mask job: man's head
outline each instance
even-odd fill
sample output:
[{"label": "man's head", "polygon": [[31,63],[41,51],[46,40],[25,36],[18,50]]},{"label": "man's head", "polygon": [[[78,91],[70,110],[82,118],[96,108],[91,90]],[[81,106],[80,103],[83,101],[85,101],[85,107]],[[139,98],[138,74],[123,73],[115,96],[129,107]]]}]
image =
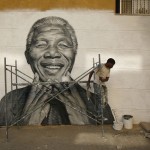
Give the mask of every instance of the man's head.
[{"label": "man's head", "polygon": [[41,19],[34,23],[28,35],[25,54],[27,61],[30,65],[34,73],[38,73],[41,81],[47,81],[49,78],[54,79],[61,81],[62,76],[66,76],[68,72],[71,72],[74,63],[78,45],[76,37],[74,30],[70,24],[65,20],[61,18],[57,17],[47,17]]},{"label": "man's head", "polygon": [[110,69],[114,67],[113,66],[115,65],[115,60],[113,58],[109,58],[106,63],[105,66]]}]

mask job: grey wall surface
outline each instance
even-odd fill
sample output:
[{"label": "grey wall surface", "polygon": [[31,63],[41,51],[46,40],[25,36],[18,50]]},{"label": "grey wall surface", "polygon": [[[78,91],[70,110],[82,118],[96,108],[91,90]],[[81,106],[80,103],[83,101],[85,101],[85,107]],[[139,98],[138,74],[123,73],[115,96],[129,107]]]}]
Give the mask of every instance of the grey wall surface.
[{"label": "grey wall surface", "polygon": [[[150,53],[150,16],[119,16],[110,11],[100,11],[82,10],[54,10],[43,12],[34,11],[28,10],[12,11],[0,12],[0,33],[1,31],[0,40],[0,88],[0,98],[4,97],[4,75],[3,71],[4,67],[4,57],[6,57],[8,64],[14,65],[16,59],[19,67],[18,68],[22,71],[27,73],[28,75],[33,76],[32,72],[29,66],[26,62],[24,55],[26,40],[27,35],[31,26],[37,19],[48,16],[56,16],[61,17],[69,21],[69,22],[75,29],[79,45],[76,59],[72,74],[74,78],[78,76],[93,65],[92,61],[93,57],[98,62],[98,54],[101,54],[101,62],[106,62],[107,58],[112,57],[116,60],[116,64],[112,70],[110,79],[107,84],[109,92],[109,103],[111,107],[120,119],[123,114],[131,114],[134,118],[134,123],[138,123],[141,121],[150,121],[150,103],[149,99],[150,95],[150,63],[149,59]],[[8,89],[10,90],[9,84],[8,82]],[[11,78],[9,74],[7,78]]]}]

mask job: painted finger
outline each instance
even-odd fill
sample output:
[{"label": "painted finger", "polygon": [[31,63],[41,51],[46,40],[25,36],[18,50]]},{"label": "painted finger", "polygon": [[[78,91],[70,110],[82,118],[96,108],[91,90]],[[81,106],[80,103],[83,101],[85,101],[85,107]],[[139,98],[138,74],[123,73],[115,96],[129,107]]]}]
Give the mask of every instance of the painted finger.
[{"label": "painted finger", "polygon": [[65,95],[59,94],[57,98],[56,99],[58,98],[58,100],[65,104],[68,103],[69,99],[64,96]]},{"label": "painted finger", "polygon": [[60,83],[56,80],[54,81],[58,84],[55,84],[54,89],[54,91],[59,93],[63,93],[65,96],[70,95],[70,91],[68,87],[69,87],[69,84],[65,83]]},{"label": "painted finger", "polygon": [[42,86],[42,87],[39,92],[38,92],[36,96],[32,102],[30,106],[31,107],[33,107],[37,105],[41,104],[50,97],[52,96],[51,89],[51,87]]},{"label": "painted finger", "polygon": [[58,96],[59,100],[65,104],[66,105],[72,106],[72,107],[76,106],[75,99],[70,95],[67,96],[67,97],[62,94],[59,94]]},{"label": "painted finger", "polygon": [[65,72],[67,73],[63,76],[62,77],[62,82],[70,82],[71,81],[71,77],[70,72]]},{"label": "painted finger", "polygon": [[[44,94],[51,91],[52,87],[48,84],[44,84],[46,85],[40,85],[38,89],[37,88],[36,96],[34,100],[35,104],[39,98]],[[50,82],[50,79],[47,80]]]},{"label": "painted finger", "polygon": [[[41,89],[39,89],[38,93],[34,93],[34,91],[32,91],[30,92],[30,96],[28,97],[27,102],[24,108],[24,113],[26,113],[34,109],[38,106],[39,103],[42,103],[42,99],[44,101],[48,98],[48,94],[46,93],[47,89],[47,87],[42,86]],[[43,95],[46,95],[44,98]]]},{"label": "painted finger", "polygon": [[48,115],[50,108],[50,104],[49,103],[47,104],[42,108],[41,115],[41,120],[43,117],[43,119],[48,116]]}]

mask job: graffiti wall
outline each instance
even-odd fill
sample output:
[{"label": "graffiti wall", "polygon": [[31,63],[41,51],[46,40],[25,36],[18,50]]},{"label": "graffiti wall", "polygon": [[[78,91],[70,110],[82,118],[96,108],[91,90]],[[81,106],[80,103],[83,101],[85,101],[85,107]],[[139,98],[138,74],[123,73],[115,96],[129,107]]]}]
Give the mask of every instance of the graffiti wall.
[{"label": "graffiti wall", "polygon": [[[115,110],[120,116],[127,113],[133,115],[135,123],[141,121],[145,121],[149,119],[150,104],[148,99],[149,95],[149,72],[150,65],[148,59],[150,45],[148,41],[150,36],[149,31],[150,20],[149,16],[144,17],[140,16],[117,16],[111,11],[85,10],[62,10],[60,9],[41,12],[33,10],[0,12],[0,17],[1,21],[0,28],[1,32],[0,41],[0,68],[1,72],[0,76],[1,82],[0,90],[1,88],[0,119],[0,124],[4,125],[6,121],[5,111],[5,101],[7,98],[7,118],[8,124],[20,123],[22,125],[29,125],[68,124],[95,124],[95,119],[98,111],[96,107],[95,96],[92,90],[87,92],[86,87],[86,83],[74,83],[76,79],[87,70],[93,66],[93,57],[95,62],[99,61],[98,55],[100,54],[101,62],[105,63],[107,59],[112,57],[116,60],[116,64],[111,71],[110,78],[107,83],[108,91],[108,103],[105,107],[104,111],[105,123],[113,123],[113,117],[111,109]],[[17,60],[17,68],[32,78],[23,77],[28,81],[28,84],[22,84],[11,87],[10,83],[11,77],[11,73],[7,73],[8,94],[5,97],[4,66],[4,56],[8,65],[15,65],[15,60]],[[19,77],[17,83],[27,83]],[[88,75],[81,80],[87,81]],[[13,83],[16,82],[15,76],[13,76]],[[90,101],[89,98],[89,92],[90,94]]]}]

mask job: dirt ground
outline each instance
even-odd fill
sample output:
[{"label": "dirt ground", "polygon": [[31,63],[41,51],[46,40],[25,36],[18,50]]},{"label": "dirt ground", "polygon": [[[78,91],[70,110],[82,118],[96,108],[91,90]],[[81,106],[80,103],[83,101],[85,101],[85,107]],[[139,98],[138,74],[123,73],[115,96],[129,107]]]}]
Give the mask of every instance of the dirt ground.
[{"label": "dirt ground", "polygon": [[120,131],[115,131],[112,127],[111,125],[104,125],[104,134],[102,134],[102,126],[98,125],[77,126],[68,125],[64,126],[60,125],[61,126],[39,126],[41,127],[36,126],[12,127],[8,130],[8,142],[6,139],[6,128],[0,128],[0,150],[150,150],[150,139],[144,137],[144,132],[140,127],[136,125],[133,129],[124,129]]}]

